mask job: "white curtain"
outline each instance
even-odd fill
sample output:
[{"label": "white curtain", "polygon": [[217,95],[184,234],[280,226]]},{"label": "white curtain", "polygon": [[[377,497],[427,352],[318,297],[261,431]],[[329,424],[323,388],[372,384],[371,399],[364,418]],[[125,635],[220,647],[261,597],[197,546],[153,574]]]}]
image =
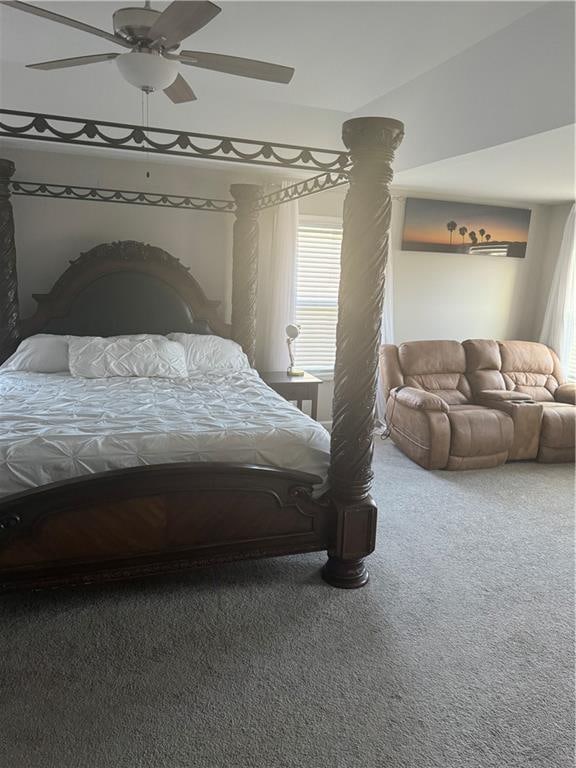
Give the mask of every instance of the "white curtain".
[{"label": "white curtain", "polygon": [[[289,366],[285,329],[287,324],[294,321],[295,312],[296,266],[298,223],[298,200],[293,200],[264,211],[261,218],[261,229],[257,314],[257,348],[256,352],[257,368],[261,371],[281,371]],[[278,185],[264,189],[264,195],[278,189]],[[289,186],[291,182],[283,182],[282,187]]]},{"label": "white curtain", "polygon": [[576,206],[573,205],[567,219],[558,258],[553,277],[542,329],[540,340],[554,349],[559,356],[564,372],[568,372],[570,354],[576,339],[576,248],[575,237],[576,215]]}]

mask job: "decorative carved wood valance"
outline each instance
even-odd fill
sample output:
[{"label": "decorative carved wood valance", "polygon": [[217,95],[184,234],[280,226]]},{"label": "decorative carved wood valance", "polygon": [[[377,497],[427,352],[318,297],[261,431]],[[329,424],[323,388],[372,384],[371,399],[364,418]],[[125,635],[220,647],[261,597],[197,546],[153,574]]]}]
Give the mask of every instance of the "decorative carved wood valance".
[{"label": "decorative carved wood valance", "polygon": [[13,195],[18,196],[43,197],[92,202],[100,202],[137,205],[211,212],[223,212],[230,213],[234,212],[235,204],[233,200],[227,200],[195,197],[161,193],[88,187],[73,185],[54,184],[43,182],[21,181],[15,180],[10,183],[10,189]]},{"label": "decorative carved wood valance", "polygon": [[349,163],[349,155],[342,151],[250,139],[189,132],[163,128],[141,126],[114,122],[4,109],[0,109],[0,135],[18,139],[74,145],[102,147],[162,155],[188,157],[265,166],[274,166],[319,172],[345,169]]}]

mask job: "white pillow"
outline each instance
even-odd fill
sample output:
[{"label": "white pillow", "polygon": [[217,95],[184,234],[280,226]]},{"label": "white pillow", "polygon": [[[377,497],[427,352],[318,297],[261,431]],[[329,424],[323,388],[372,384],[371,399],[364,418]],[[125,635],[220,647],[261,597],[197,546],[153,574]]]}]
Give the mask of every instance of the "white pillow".
[{"label": "white pillow", "polygon": [[69,365],[72,376],[92,378],[119,377],[140,377],[183,378],[187,377],[186,359],[182,345],[161,337],[146,337],[142,338],[122,337],[112,339],[96,337],[71,337],[69,341]]},{"label": "white pillow", "polygon": [[189,374],[197,372],[232,372],[250,369],[248,360],[240,345],[231,340],[212,335],[203,335],[179,333],[171,333],[166,337],[181,344],[185,351],[187,369]]},{"label": "white pillow", "polygon": [[0,366],[0,370],[45,373],[67,372],[69,368],[68,357],[68,336],[45,334],[37,334],[22,341],[14,354],[10,357]]}]

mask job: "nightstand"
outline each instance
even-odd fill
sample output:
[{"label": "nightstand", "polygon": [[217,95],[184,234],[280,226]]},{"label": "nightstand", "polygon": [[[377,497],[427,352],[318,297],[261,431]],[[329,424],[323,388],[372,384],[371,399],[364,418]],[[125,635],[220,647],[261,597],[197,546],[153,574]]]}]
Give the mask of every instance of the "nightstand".
[{"label": "nightstand", "polygon": [[264,382],[288,401],[296,401],[298,408],[302,411],[302,404],[304,400],[311,400],[311,416],[315,421],[317,417],[318,397],[318,388],[321,380],[310,374],[305,372],[303,376],[290,376],[284,371],[278,371],[276,372],[261,372],[260,375]]}]

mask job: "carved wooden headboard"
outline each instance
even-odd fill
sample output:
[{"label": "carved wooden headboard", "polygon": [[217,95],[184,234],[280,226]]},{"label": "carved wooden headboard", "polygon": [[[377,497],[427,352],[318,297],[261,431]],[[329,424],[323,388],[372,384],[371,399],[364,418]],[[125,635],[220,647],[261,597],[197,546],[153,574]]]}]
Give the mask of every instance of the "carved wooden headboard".
[{"label": "carved wooden headboard", "polygon": [[33,295],[39,305],[35,314],[21,323],[21,337],[41,332],[63,334],[105,336],[142,333],[166,334],[170,332],[211,333],[227,338],[231,336],[231,329],[216,313],[220,302],[207,299],[199,284],[180,261],[160,248],[133,241],[121,241],[96,246],[73,261],[56,282],[49,293]]}]

